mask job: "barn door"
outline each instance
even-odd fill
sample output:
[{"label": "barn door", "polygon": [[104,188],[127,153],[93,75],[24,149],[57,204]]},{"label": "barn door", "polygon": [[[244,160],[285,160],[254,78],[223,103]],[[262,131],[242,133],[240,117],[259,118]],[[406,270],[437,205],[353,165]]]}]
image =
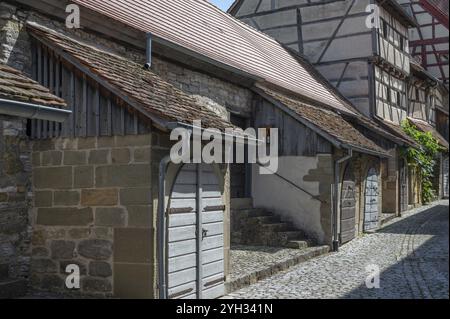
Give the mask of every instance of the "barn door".
[{"label": "barn door", "polygon": [[170,200],[168,212],[167,253],[167,272],[168,298],[173,299],[195,298],[202,299],[211,299],[220,297],[225,294],[224,281],[224,228],[223,221],[225,208],[223,204],[220,183],[212,167],[205,164],[187,164],[182,167],[175,181]]},{"label": "barn door", "polygon": [[342,184],[341,201],[341,243],[343,244],[348,242],[355,238],[355,234],[356,208],[356,193],[355,189],[356,187],[354,174],[352,165],[348,165],[345,171]]},{"label": "barn door", "polygon": [[400,211],[402,212],[407,211],[408,207],[408,180],[407,175],[408,177],[408,171],[407,166],[404,159],[401,159],[399,164],[400,176],[399,184],[400,190]]},{"label": "barn door", "polygon": [[364,231],[368,231],[370,230],[377,229],[379,224],[379,188],[377,171],[373,167],[368,171],[368,175],[366,180],[365,195],[365,203],[364,226]]}]

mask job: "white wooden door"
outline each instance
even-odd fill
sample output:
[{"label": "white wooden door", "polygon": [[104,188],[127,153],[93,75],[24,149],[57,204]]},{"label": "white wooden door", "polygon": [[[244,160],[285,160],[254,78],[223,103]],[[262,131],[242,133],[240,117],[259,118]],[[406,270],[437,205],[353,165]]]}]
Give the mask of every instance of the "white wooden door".
[{"label": "white wooden door", "polygon": [[224,208],[220,183],[211,165],[203,164],[187,164],[182,167],[175,181],[171,196],[168,212],[167,250],[168,296],[172,299],[182,299],[187,298],[210,299],[217,298],[225,294],[224,279]]},{"label": "white wooden door", "polygon": [[377,229],[379,226],[379,187],[377,171],[373,168],[368,171],[366,183],[365,192],[365,203],[364,226],[364,231],[367,231]]}]

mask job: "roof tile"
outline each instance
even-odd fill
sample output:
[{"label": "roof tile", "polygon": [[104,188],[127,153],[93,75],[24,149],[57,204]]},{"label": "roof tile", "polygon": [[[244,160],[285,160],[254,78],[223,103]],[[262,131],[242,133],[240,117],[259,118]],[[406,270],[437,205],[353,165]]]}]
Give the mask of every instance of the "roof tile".
[{"label": "roof tile", "polygon": [[267,95],[281,103],[297,113],[301,117],[311,123],[319,129],[327,133],[340,142],[344,144],[382,154],[387,155],[387,151],[382,148],[366,137],[348,122],[340,115],[333,111],[320,108],[303,103],[295,98],[272,90],[266,87],[260,86],[259,87]]},{"label": "roof tile", "polygon": [[35,81],[27,77],[19,71],[13,68],[3,64],[0,64],[0,98],[5,99],[23,102],[34,103],[34,104],[58,108],[67,106],[64,100],[50,93],[49,89],[44,87]]},{"label": "roof tile", "polygon": [[117,89],[139,105],[146,111],[170,122],[178,122],[189,124],[196,120],[201,120],[204,127],[224,129],[233,125],[204,106],[196,102],[194,98],[170,84],[150,70],[145,70],[143,66],[125,58],[106,52],[45,28],[34,25],[29,27],[30,32],[46,44],[61,50],[73,58],[80,64],[84,66],[101,79]]},{"label": "roof tile", "polygon": [[151,33],[155,39],[159,38],[170,42],[223,64],[263,79],[265,81],[345,112],[354,113],[353,108],[333,94],[323,85],[298,61],[273,38],[251,27],[219,9],[212,4],[205,0],[137,0],[133,1],[115,0],[73,0],[78,4],[145,33]]}]

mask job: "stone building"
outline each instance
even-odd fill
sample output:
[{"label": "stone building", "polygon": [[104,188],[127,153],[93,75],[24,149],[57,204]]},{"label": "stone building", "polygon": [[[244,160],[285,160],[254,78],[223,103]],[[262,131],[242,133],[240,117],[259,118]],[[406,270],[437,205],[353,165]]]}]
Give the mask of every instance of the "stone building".
[{"label": "stone building", "polygon": [[0,64],[0,298],[8,298],[15,297],[26,292],[28,280],[30,276],[30,259],[32,255],[30,244],[32,233],[31,222],[33,218],[31,210],[33,198],[32,191],[32,147],[27,135],[27,119],[30,118],[62,121],[67,117],[69,112],[59,109],[67,107],[63,100],[51,94],[48,89],[29,79],[16,69]]},{"label": "stone building", "polygon": [[407,0],[397,0],[398,3],[415,19],[416,23],[415,27],[409,30],[410,44],[410,53],[431,75],[440,80],[442,84],[448,88],[449,82],[449,43],[448,39],[449,25],[449,5],[448,1],[442,0],[417,1]]},{"label": "stone building", "polygon": [[[4,1],[0,4],[0,61],[18,69],[64,100],[72,112],[62,125],[43,117],[28,120],[25,138],[30,146],[28,222],[30,237],[30,285],[35,289],[78,295],[127,298],[213,298],[223,295],[229,280],[231,243],[290,246],[300,249],[311,244],[325,244],[336,248],[364,231],[378,227],[381,215],[383,162],[391,156],[387,150],[406,141],[378,125],[370,122],[343,96],[334,90],[308,62],[273,39],[249,27],[204,1],[136,1],[125,4],[120,1],[74,1],[80,8],[80,28],[70,29],[63,24],[67,17],[65,1]],[[279,128],[279,170],[265,176],[261,171],[270,169],[259,163],[175,165],[167,157],[174,142],[169,139],[171,129],[182,127],[194,130],[193,120],[202,119],[202,126],[223,131],[228,127]],[[78,265],[81,277],[81,289],[69,290],[65,284],[67,265]],[[141,14],[135,13],[133,5],[139,5]]]}]

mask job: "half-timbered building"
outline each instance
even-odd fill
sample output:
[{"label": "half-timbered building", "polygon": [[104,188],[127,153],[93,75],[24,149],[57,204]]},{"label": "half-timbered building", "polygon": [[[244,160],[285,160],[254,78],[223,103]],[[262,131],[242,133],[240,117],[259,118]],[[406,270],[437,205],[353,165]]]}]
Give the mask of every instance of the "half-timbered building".
[{"label": "half-timbered building", "polygon": [[[448,1],[442,0],[421,0],[417,1],[403,0],[398,0],[398,2],[417,22],[417,26],[409,30],[410,44],[410,52],[415,60],[414,64],[419,64],[430,75],[439,81],[433,89],[434,93],[430,98],[433,99],[430,103],[434,104],[434,118],[428,121],[437,131],[440,137],[447,142],[449,134],[448,127],[449,118],[448,113],[449,59],[449,40],[448,36],[449,28],[449,5]],[[440,196],[448,197],[448,154],[443,154],[441,166],[440,183]],[[417,100],[415,94],[425,94],[416,91],[410,99]],[[412,107],[416,109],[416,102],[414,101]]]},{"label": "half-timbered building", "polygon": [[276,38],[280,43],[308,59],[327,81],[355,106],[359,112],[399,138],[391,149],[393,158],[383,161],[381,174],[383,178],[382,187],[383,191],[382,206],[383,212],[396,214],[408,209],[408,171],[405,159],[400,156],[398,149],[415,144],[403,131],[400,126],[401,122],[407,119],[408,98],[407,79],[410,73],[408,28],[416,24],[395,1],[354,1],[350,0],[340,1],[292,1],[288,2],[274,1],[239,0],[230,8],[229,13],[246,23]]}]

